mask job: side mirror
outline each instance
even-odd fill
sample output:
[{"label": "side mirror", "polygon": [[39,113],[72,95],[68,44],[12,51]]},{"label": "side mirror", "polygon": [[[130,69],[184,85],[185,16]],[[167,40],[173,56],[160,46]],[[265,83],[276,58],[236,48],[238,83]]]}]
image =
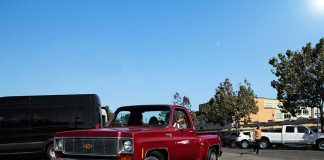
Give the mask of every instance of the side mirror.
[{"label": "side mirror", "polygon": [[105,115],[102,115],[101,119],[102,117],[102,123],[103,127],[107,122],[106,119],[107,119]]},{"label": "side mirror", "polygon": [[305,132],[305,134],[311,134],[310,130],[306,129]]}]

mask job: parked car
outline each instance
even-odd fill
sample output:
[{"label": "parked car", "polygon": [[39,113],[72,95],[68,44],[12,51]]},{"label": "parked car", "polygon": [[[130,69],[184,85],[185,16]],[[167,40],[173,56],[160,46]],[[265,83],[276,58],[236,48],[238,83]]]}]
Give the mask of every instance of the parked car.
[{"label": "parked car", "polygon": [[49,159],[55,156],[53,145],[53,137],[55,132],[63,131],[67,130],[86,129],[101,127],[106,120],[107,119],[101,119],[103,112],[108,110],[105,108],[101,108],[100,104],[100,100],[98,96],[94,94],[79,94],[75,95],[51,95],[29,96],[22,96],[0,97],[0,156],[37,153],[42,153]]},{"label": "parked car", "polygon": [[237,147],[236,140],[238,136],[239,135],[235,132],[229,132],[224,138],[224,144],[225,146],[229,146],[229,147],[233,148]]},{"label": "parked car", "polygon": [[262,132],[261,140],[260,145],[261,148],[268,148],[270,145],[275,144],[292,145],[303,146],[307,146],[311,145],[320,150],[324,150],[324,133],[315,133],[310,129],[307,127],[299,125],[284,125],[281,130],[276,130],[276,132],[271,131],[269,132]]},{"label": "parked car", "polygon": [[245,149],[250,147],[250,145],[254,145],[255,142],[253,138],[254,133],[255,132],[251,130],[249,131],[240,131],[238,137],[236,138],[236,142],[237,146],[241,147],[241,148]]},{"label": "parked car", "polygon": [[141,159],[148,160],[163,160],[168,159],[181,160],[179,159],[192,160],[200,159],[204,160],[217,159],[221,156],[221,141],[218,135],[197,132],[195,128],[190,114],[186,108],[180,106],[168,105],[139,105],[135,106],[127,106],[118,108],[114,114],[114,117],[105,128],[74,131],[69,131],[56,133],[55,138],[55,152],[58,159],[70,158],[81,159],[79,158],[92,159],[101,158],[110,159],[137,160]]}]

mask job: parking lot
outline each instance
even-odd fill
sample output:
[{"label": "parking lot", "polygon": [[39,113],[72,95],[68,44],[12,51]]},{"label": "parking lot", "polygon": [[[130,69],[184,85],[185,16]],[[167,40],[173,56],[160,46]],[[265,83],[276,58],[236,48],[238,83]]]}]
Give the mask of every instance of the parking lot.
[{"label": "parking lot", "polygon": [[224,147],[223,150],[223,154],[221,158],[219,159],[224,160],[290,160],[323,160],[324,158],[324,151],[319,151],[311,149],[299,148],[290,148],[270,149],[260,150],[261,154],[258,155],[253,152],[253,148],[246,149],[232,148],[228,148]]}]

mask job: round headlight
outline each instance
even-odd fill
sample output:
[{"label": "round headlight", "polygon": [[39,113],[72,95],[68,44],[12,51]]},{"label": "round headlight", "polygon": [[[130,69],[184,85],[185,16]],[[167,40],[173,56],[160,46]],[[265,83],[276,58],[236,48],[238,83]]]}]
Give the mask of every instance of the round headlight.
[{"label": "round headlight", "polygon": [[58,147],[61,148],[62,148],[63,144],[63,141],[62,140],[58,140]]},{"label": "round headlight", "polygon": [[127,151],[132,151],[132,142],[130,141],[125,141],[124,144],[124,150]]},{"label": "round headlight", "polygon": [[62,139],[58,139],[57,138],[56,143],[55,149],[57,150],[61,150],[63,146],[63,142]]}]

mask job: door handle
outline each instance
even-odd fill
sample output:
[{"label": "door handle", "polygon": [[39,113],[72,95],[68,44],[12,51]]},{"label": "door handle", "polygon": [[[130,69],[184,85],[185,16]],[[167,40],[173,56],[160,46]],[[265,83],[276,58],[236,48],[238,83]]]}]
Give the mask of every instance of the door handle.
[{"label": "door handle", "polygon": [[190,131],[188,132],[190,133],[196,133],[196,131],[192,130]]},{"label": "door handle", "polygon": [[166,133],[165,135],[170,137],[171,139],[172,137],[172,133]]}]

